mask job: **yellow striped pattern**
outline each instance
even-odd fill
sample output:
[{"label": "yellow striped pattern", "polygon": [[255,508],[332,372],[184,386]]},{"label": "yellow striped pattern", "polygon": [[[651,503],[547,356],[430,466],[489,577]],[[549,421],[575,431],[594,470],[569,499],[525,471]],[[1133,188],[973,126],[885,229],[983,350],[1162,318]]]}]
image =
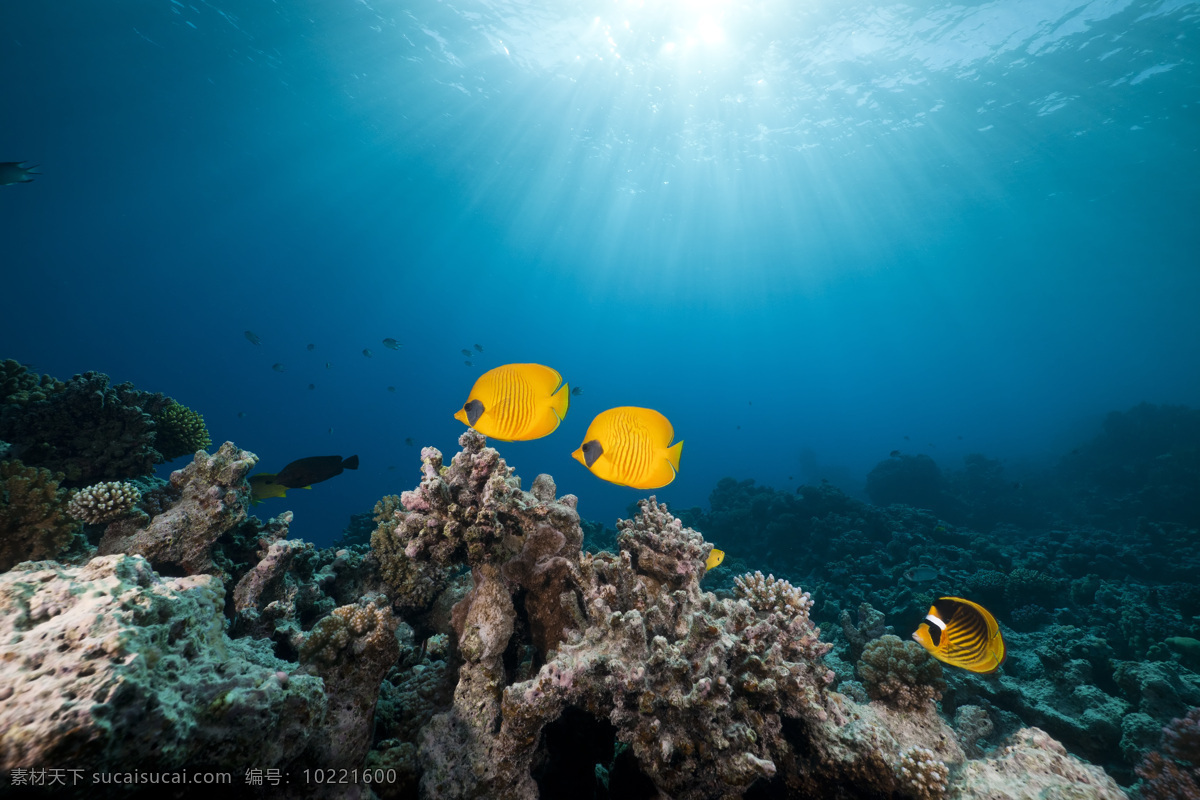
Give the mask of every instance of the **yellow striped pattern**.
[{"label": "yellow striped pattern", "polygon": [[467,412],[467,406],[474,402],[482,403],[483,411],[472,427],[486,436],[506,441],[522,441],[540,438],[553,432],[566,414],[569,402],[570,390],[557,371],[539,364],[510,364],[497,367],[481,375],[474,385],[466,403],[454,416],[465,424],[471,425]]},{"label": "yellow striped pattern", "polygon": [[939,632],[937,644],[933,640],[933,633],[928,622],[922,623],[912,637],[942,662],[974,672],[985,674],[995,672],[1006,659],[1006,648],[997,623],[992,614],[978,604],[962,598],[947,597],[939,599],[930,609],[929,615],[942,621],[946,627]]},{"label": "yellow striped pattern", "polygon": [[603,450],[601,454],[589,467],[582,444],[572,455],[599,478],[616,484],[641,489],[661,488],[673,480],[678,469],[682,442],[670,446],[674,433],[671,423],[660,413],[652,409],[633,407],[619,407],[604,411],[593,420],[584,437],[584,443],[597,442]]}]

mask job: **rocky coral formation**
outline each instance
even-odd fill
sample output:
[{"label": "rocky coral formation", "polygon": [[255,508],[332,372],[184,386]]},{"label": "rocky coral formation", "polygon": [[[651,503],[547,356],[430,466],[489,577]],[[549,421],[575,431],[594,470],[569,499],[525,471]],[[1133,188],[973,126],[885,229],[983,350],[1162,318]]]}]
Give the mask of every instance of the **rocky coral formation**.
[{"label": "rocky coral formation", "polygon": [[213,559],[213,545],[221,535],[246,519],[251,496],[245,478],[258,458],[226,441],[213,455],[201,451],[187,467],[171,474],[170,483],[178,494],[179,500],[166,510],[148,520],[136,518],[110,523],[99,546],[99,555],[119,553],[142,555],[152,562],[156,569],[192,575],[218,571]]},{"label": "rocky coral formation", "polygon": [[1023,728],[1008,738],[992,757],[966,762],[947,795],[948,800],[990,800],[997,797],[1006,800],[1044,800],[1048,798],[1077,798],[1089,800],[1127,800],[1126,794],[1100,768],[1087,765],[1069,756],[1061,744],[1037,728]]},{"label": "rocky coral formation", "polygon": [[894,635],[883,635],[866,646],[856,668],[870,698],[886,702],[899,708],[914,709],[940,699],[946,687],[940,662],[914,641],[905,641]]},{"label": "rocky coral formation", "polygon": [[138,765],[142,770],[208,766],[228,770],[286,764],[303,753],[325,718],[325,700],[319,678],[299,675],[253,640],[229,640],[224,632],[221,583],[210,576],[161,579],[143,558],[115,555],[96,558],[83,567],[65,567],[49,562],[28,562],[0,576],[0,770],[45,765],[91,771],[108,771],[115,765]]},{"label": "rocky coral formation", "polygon": [[67,513],[73,518],[89,524],[104,524],[133,514],[141,498],[141,493],[133,484],[117,481],[109,481],[86,487],[74,493],[67,505]]},{"label": "rocky coral formation", "polygon": [[902,750],[897,770],[898,781],[903,791],[917,800],[941,800],[947,792],[949,771],[946,765],[928,748],[918,746]]},{"label": "rocky coral formation", "polygon": [[1161,730],[1162,736],[1158,750],[1147,753],[1137,769],[1137,775],[1141,778],[1140,795],[1145,800],[1195,800],[1200,797],[1200,708],[1193,708],[1185,716],[1175,719]]},{"label": "rocky coral formation", "polygon": [[339,607],[317,624],[304,640],[300,653],[301,662],[313,673],[322,677],[329,702],[329,712],[326,723],[328,733],[317,753],[318,761],[323,767],[335,769],[353,769],[361,765],[370,745],[374,722],[374,712],[381,682],[401,653],[395,635],[396,621],[384,596],[365,598],[356,604]]},{"label": "rocky coral formation", "polygon": [[59,487],[60,476],[56,476],[48,470],[25,466],[21,461],[0,461],[0,571],[8,570],[21,561],[56,557],[65,550],[81,526],[66,514],[68,491]]}]

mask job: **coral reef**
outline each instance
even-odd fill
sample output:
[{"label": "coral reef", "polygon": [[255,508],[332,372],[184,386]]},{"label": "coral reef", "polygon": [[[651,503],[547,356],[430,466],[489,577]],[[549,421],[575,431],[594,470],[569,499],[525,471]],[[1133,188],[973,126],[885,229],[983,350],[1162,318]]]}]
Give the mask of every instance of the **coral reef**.
[{"label": "coral reef", "polygon": [[21,561],[56,557],[66,549],[81,526],[66,514],[68,492],[58,486],[61,476],[54,475],[48,470],[25,466],[21,461],[0,461],[0,571],[8,570]]},{"label": "coral reef", "polygon": [[133,518],[109,524],[99,546],[99,555],[122,553],[142,555],[152,562],[157,570],[191,575],[217,571],[213,559],[213,545],[221,535],[246,519],[251,494],[245,478],[258,458],[226,441],[213,455],[200,451],[188,466],[171,474],[170,483],[179,495],[178,501],[166,510],[148,520]]},{"label": "coral reef", "polygon": [[946,795],[949,770],[933,751],[924,747],[918,746],[902,750],[897,770],[899,783],[904,791],[917,800],[940,800]]},{"label": "coral reef", "polygon": [[162,579],[139,557],[115,555],[96,558],[83,567],[65,567],[49,562],[26,563],[0,576],[0,743],[0,770],[43,765],[104,772],[116,765],[137,765],[142,769],[173,769],[186,766],[237,769],[285,764],[302,755],[324,720],[325,702],[319,678],[290,674],[294,666],[279,660],[253,640],[228,640],[223,629],[221,582],[209,576]]},{"label": "coral reef", "polygon": [[197,451],[208,448],[212,443],[202,415],[194,410],[173,401],[170,401],[153,415],[156,431],[155,446],[160,452],[164,460],[169,461],[184,455],[193,454]]},{"label": "coral reef", "polygon": [[1193,708],[1184,716],[1173,720],[1167,726],[1163,727],[1159,750],[1147,753],[1137,770],[1137,775],[1141,778],[1140,795],[1145,800],[1195,800],[1200,797],[1200,708]]},{"label": "coral reef", "polygon": [[67,505],[67,513],[73,518],[89,524],[104,524],[131,515],[141,499],[141,492],[133,485],[127,482],[109,481],[83,488],[74,493]]},{"label": "coral reef", "polygon": [[0,408],[0,439],[11,443],[25,463],[64,473],[64,486],[79,487],[104,481],[151,475],[156,464],[208,446],[209,440],[201,415],[160,394],[139,391],[130,383],[111,385],[108,376],[94,372],[83,373],[62,384],[44,375],[38,378],[7,361],[0,376],[6,397]]},{"label": "coral reef", "polygon": [[950,800],[990,800],[997,797],[1006,800],[1044,800],[1048,798],[1078,798],[1082,800],[1126,800],[1127,796],[1100,768],[1086,765],[1070,757],[1060,744],[1038,728],[1022,728],[1003,742],[994,756],[984,759],[967,761],[946,796]]},{"label": "coral reef", "polygon": [[912,709],[940,699],[946,688],[941,665],[931,654],[914,641],[905,641],[894,635],[885,635],[868,643],[856,667],[870,699],[883,701],[899,708]]},{"label": "coral reef", "polygon": [[395,636],[396,622],[384,596],[364,598],[358,603],[337,608],[314,627],[301,646],[300,661],[310,671],[323,679],[329,707],[323,746],[317,750],[318,763],[333,769],[352,769],[361,765],[370,745],[374,722],[374,711],[382,680],[401,653]]},{"label": "coral reef", "polygon": [[12,359],[7,359],[0,363],[0,405],[22,406],[28,403],[46,400],[48,397],[64,390],[65,384],[49,375],[39,375],[31,371],[24,365]]}]

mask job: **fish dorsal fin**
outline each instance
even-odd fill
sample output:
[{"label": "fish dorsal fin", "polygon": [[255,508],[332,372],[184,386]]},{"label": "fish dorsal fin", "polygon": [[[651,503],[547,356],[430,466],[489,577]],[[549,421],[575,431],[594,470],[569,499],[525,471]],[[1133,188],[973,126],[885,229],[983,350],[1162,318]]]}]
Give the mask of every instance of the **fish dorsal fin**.
[{"label": "fish dorsal fin", "polygon": [[484,412],[485,409],[483,404],[480,400],[476,399],[470,401],[464,405],[463,409],[467,416],[468,424],[473,428]]},{"label": "fish dorsal fin", "polygon": [[586,466],[590,468],[603,453],[603,448],[598,440],[592,440],[584,443],[582,446],[583,453]]}]

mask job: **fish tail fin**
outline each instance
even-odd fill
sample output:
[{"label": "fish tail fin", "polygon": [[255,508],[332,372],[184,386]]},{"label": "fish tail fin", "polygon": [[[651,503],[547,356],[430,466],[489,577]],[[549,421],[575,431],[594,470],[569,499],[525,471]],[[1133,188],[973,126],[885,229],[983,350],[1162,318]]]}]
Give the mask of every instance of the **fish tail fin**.
[{"label": "fish tail fin", "polygon": [[356,454],[343,460],[342,465],[343,469],[357,469],[359,465],[359,458]]},{"label": "fish tail fin", "polygon": [[667,449],[667,459],[676,473],[678,473],[680,463],[680,459],[683,445],[683,441],[680,441],[673,446]]},{"label": "fish tail fin", "polygon": [[299,487],[307,490],[311,490],[313,486],[309,485],[307,486],[301,487]]},{"label": "fish tail fin", "polygon": [[551,407],[560,423],[565,417],[569,408],[570,394],[570,387],[565,380],[551,398]]}]

